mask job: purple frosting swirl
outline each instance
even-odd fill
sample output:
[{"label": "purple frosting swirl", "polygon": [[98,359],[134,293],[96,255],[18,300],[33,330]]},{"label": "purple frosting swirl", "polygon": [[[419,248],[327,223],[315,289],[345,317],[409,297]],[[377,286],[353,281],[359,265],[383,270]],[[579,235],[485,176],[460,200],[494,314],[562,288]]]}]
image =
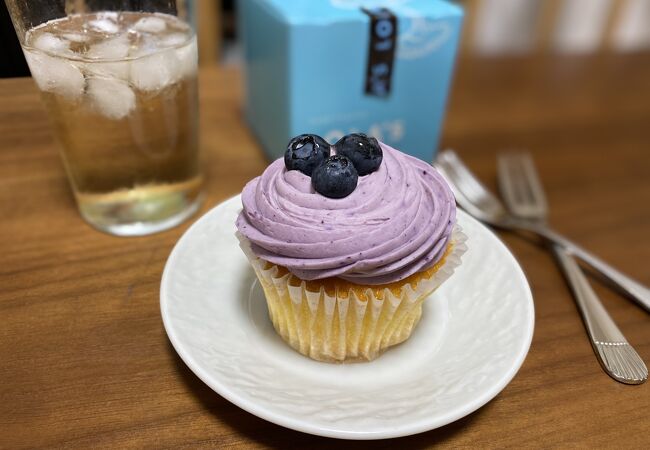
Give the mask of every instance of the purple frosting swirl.
[{"label": "purple frosting swirl", "polygon": [[378,170],[359,179],[358,187],[348,196],[337,200],[325,197],[313,191],[310,178],[297,170],[287,171],[282,159],[275,160],[261,175],[248,183],[242,193],[243,209],[236,222],[239,232],[250,241],[252,250],[258,257],[286,268],[301,279],[310,280],[336,276],[356,284],[375,285],[399,281],[414,273],[428,269],[443,257],[456,219],[456,209],[453,194],[441,175],[429,164],[400,152],[382,143],[383,161]]}]

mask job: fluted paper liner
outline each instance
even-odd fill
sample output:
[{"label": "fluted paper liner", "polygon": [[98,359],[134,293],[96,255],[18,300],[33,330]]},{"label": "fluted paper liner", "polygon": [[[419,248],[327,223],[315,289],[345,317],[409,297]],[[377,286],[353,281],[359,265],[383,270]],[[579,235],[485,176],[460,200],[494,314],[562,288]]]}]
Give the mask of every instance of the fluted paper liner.
[{"label": "fluted paper liner", "polygon": [[389,347],[400,343],[408,338],[420,319],[423,300],[453,274],[467,248],[465,244],[467,237],[456,224],[444,259],[433,268],[411,276],[399,282],[378,286],[357,285],[335,278],[324,280],[305,281],[288,272],[285,268],[272,264],[254,255],[246,238],[237,232],[241,248],[249,259],[264,290],[270,317],[276,331],[290,346],[302,354],[319,361],[337,362],[374,359]]}]

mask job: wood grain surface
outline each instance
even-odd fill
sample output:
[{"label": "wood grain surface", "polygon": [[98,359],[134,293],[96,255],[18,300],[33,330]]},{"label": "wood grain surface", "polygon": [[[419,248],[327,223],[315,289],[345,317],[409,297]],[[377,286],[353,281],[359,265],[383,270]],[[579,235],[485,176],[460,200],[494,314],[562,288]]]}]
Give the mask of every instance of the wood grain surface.
[{"label": "wood grain surface", "polygon": [[[421,448],[437,445],[452,447],[575,447],[648,448],[650,444],[650,385],[624,386],[604,375],[592,352],[572,298],[551,256],[536,244],[507,233],[499,233],[523,265],[535,296],[536,326],[531,351],[517,376],[496,398],[475,413],[441,429],[402,439],[361,443],[333,441],[285,429],[250,415],[214,393],[183,364],[168,342],[159,314],[159,285],[164,263],[172,248],[192,220],[172,230],[143,238],[118,238],[99,233],[84,223],[77,212],[38,94],[30,79],[0,80],[0,448],[56,447],[147,448],[171,447],[242,448],[326,448],[330,447]],[[489,186],[495,187],[495,152],[507,148],[527,148],[534,154],[551,207],[552,225],[644,284],[650,283],[650,55],[556,59],[462,60],[459,65],[444,131],[443,147],[454,147]],[[201,213],[240,191],[247,181],[261,172],[267,164],[242,120],[240,72],[210,68],[201,73],[201,136],[208,195]],[[594,283],[607,309],[646,362],[650,363],[650,316],[625,299]]]}]

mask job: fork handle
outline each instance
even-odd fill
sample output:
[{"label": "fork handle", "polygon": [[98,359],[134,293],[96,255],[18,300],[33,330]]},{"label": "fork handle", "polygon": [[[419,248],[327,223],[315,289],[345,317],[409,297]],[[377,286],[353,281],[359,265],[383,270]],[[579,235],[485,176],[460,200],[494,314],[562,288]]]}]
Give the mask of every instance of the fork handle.
[{"label": "fork handle", "polygon": [[647,368],[635,350],[631,347],[598,298],[575,260],[564,247],[554,244],[551,246],[562,270],[573,293],[595,354],[606,373],[618,381],[628,384],[640,384],[647,380]]},{"label": "fork handle", "polygon": [[592,342],[627,342],[622,333],[615,324],[592,289],[575,260],[564,247],[557,245],[552,245],[556,257],[571,288],[588,332]]},{"label": "fork handle", "polygon": [[637,303],[648,312],[650,312],[650,290],[638,282],[619,271],[602,260],[556,232],[544,226],[537,226],[533,231],[549,241],[562,247],[571,255],[575,256],[583,261],[596,271],[606,278],[611,284]]}]

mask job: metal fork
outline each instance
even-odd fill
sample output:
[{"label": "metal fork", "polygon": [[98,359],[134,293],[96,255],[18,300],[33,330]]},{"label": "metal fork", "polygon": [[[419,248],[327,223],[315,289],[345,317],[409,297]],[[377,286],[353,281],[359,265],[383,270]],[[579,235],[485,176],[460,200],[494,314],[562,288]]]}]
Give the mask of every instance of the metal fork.
[{"label": "metal fork", "polygon": [[518,218],[508,212],[500,201],[480,183],[459,158],[453,150],[447,150],[440,153],[435,165],[447,180],[452,188],[459,204],[469,213],[475,217],[493,226],[510,230],[531,232],[541,237],[548,242],[557,244],[566,249],[569,253],[585,262],[594,270],[650,313],[650,290],[646,287],[620,272],[594,255],[552,230],[542,222]]},{"label": "metal fork", "polygon": [[[570,286],[581,314],[595,354],[606,373],[618,381],[628,384],[640,384],[648,379],[648,370],[636,351],[628,342],[607,312],[588,282],[574,258],[562,247],[551,243],[551,247]],[[508,208],[514,215],[525,219],[544,222],[548,211],[545,195],[531,156],[520,151],[498,154],[498,180],[501,193]]]}]

